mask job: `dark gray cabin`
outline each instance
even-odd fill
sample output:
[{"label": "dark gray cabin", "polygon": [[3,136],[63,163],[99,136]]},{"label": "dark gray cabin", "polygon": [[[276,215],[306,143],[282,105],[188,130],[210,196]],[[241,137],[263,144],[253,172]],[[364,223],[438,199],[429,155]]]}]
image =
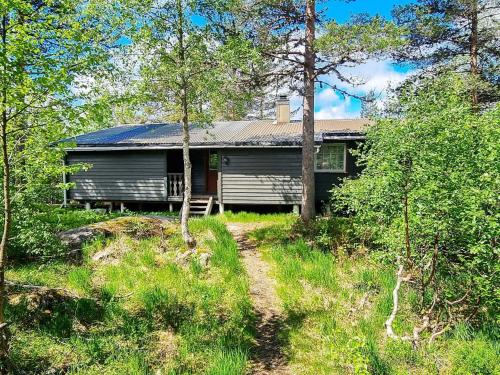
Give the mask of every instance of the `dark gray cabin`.
[{"label": "dark gray cabin", "polygon": [[[290,121],[288,103],[281,101],[276,120],[216,122],[208,128],[192,127],[191,134],[192,188],[194,199],[211,197],[222,212],[225,205],[291,205],[298,211],[301,200],[302,185],[301,178],[301,146],[302,124],[298,121]],[[74,183],[73,187],[67,192],[65,198],[87,203],[98,202],[120,203],[124,205],[130,202],[154,202],[169,203],[170,207],[182,201],[183,188],[182,133],[180,124],[147,124],[119,126],[78,136],[64,141],[71,142],[73,147],[67,149],[66,164],[86,164],[90,168],[67,176],[65,181]],[[343,178],[358,173],[354,158],[349,150],[357,147],[357,143],[364,140],[363,130],[369,121],[361,119],[346,120],[317,120],[315,124],[316,158],[315,162],[316,198],[318,202],[329,200],[329,189]]]}]

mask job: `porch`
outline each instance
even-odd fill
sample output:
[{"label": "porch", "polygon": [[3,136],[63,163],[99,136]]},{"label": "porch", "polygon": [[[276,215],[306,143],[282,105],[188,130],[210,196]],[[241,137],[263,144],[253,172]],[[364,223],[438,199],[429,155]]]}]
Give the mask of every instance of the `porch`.
[{"label": "porch", "polygon": [[167,173],[167,177],[165,179],[165,186],[167,201],[172,202],[182,202],[183,198],[184,186],[184,173]]},{"label": "porch", "polygon": [[[173,212],[173,204],[178,203],[182,204],[184,188],[184,173],[167,173],[166,182],[167,202],[169,202],[169,211]],[[192,215],[209,215],[212,211],[214,203],[220,204],[217,200],[217,194],[207,194],[201,195],[197,194],[193,194],[191,198],[190,213]]]},{"label": "porch", "polygon": [[[206,214],[211,212],[214,204],[219,204],[219,154],[217,150],[191,150],[190,155],[192,167],[191,182],[192,187],[191,214]],[[182,204],[185,188],[182,150],[167,150],[167,172],[164,180],[165,198],[169,205],[169,209],[173,211],[174,205],[178,206]]]},{"label": "porch", "polygon": [[[219,197],[219,177],[220,171],[219,154],[218,150],[205,150],[190,150],[190,156],[192,167],[191,179],[192,195],[200,197]],[[168,150],[166,153],[166,174],[164,180],[165,197],[168,202],[181,202],[183,198],[184,188],[184,171],[182,150]]]}]

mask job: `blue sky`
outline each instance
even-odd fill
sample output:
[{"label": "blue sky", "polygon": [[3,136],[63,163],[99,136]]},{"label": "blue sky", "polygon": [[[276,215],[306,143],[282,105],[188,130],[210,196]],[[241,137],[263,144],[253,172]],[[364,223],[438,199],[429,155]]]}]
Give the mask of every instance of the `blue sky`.
[{"label": "blue sky", "polygon": [[[395,64],[388,60],[382,61],[370,61],[360,66],[346,69],[344,72],[364,83],[354,88],[339,82],[333,77],[321,77],[325,80],[359,96],[374,90],[382,100],[388,88],[395,86],[406,78],[412,72],[408,67]],[[380,15],[387,19],[391,19],[391,11],[395,5],[402,5],[411,3],[417,0],[359,0],[347,2],[342,0],[317,0],[317,8],[326,12],[327,19],[334,19],[338,22],[347,22],[354,14],[365,13],[372,15]],[[348,118],[356,118],[360,116],[361,104],[359,100],[347,97],[342,97],[331,89],[316,87],[316,95],[315,110],[317,119]],[[291,105],[295,119],[300,119],[302,115],[302,104],[303,98],[290,92]],[[289,94],[284,87],[282,94]]]},{"label": "blue sky", "polygon": [[[371,61],[361,66],[347,70],[350,74],[357,77],[365,84],[355,88],[350,91],[361,95],[373,90],[383,97],[389,86],[394,86],[406,78],[411,71],[406,67],[397,65],[388,60],[382,61]],[[318,9],[326,9],[326,14],[330,19],[334,19],[339,22],[346,22],[353,14],[366,13],[372,15],[378,14],[391,19],[391,11],[394,6],[414,2],[409,0],[402,0],[398,1],[392,0],[375,1],[371,0],[359,0],[352,2],[347,2],[339,0],[330,0],[318,5]],[[359,100],[341,97],[330,89],[326,88],[317,88],[315,111],[317,118],[325,119],[334,118],[354,118],[360,115],[361,104]],[[291,99],[292,109],[298,110],[294,117],[300,118],[301,114],[302,98],[293,95]],[[331,82],[338,84],[332,76]],[[348,85],[341,88],[349,89]]]},{"label": "blue sky", "polygon": [[362,13],[367,13],[373,15],[379,14],[387,18],[391,17],[391,11],[394,6],[411,3],[413,1],[405,0],[401,0],[397,1],[393,0],[383,0],[379,1],[367,0],[359,0],[351,2],[347,2],[340,0],[329,0],[319,5],[319,8],[327,8],[327,15],[331,18],[333,18],[339,22],[344,22],[350,18],[353,14]]}]

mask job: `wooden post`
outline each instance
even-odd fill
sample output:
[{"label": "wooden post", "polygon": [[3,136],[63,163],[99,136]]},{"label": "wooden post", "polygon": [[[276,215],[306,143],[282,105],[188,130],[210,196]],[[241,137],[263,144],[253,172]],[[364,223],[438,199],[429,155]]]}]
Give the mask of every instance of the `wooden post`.
[{"label": "wooden post", "polygon": [[91,209],[91,203],[89,202],[85,202],[85,210],[90,211]]},{"label": "wooden post", "polygon": [[300,215],[300,205],[296,204],[294,204],[293,207],[293,213],[296,215]]},{"label": "wooden post", "polygon": [[124,202],[120,202],[120,212],[123,213],[125,212],[126,208]]},{"label": "wooden post", "polygon": [[173,212],[173,203],[169,203],[169,212]]},{"label": "wooden post", "polygon": [[[68,194],[66,187],[67,181],[67,177],[66,172],[67,171],[63,170],[63,182],[64,186],[63,191],[63,207],[67,207]],[[66,165],[66,156],[64,156],[63,161],[63,169]]]},{"label": "wooden post", "polygon": [[219,212],[220,214],[224,214],[224,204],[220,202],[219,203]]},{"label": "wooden post", "polygon": [[219,203],[222,203],[223,198],[222,193],[222,177],[223,169],[222,171],[223,165],[223,158],[222,151],[218,150],[218,165],[217,192],[217,199]]}]

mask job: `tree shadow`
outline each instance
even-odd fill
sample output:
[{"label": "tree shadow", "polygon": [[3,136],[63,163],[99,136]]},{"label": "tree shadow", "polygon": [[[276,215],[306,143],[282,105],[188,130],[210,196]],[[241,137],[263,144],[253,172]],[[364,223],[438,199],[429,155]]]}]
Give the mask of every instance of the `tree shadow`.
[{"label": "tree shadow", "polygon": [[256,313],[256,344],[251,353],[254,359],[259,362],[264,370],[268,371],[272,371],[288,364],[289,358],[288,349],[290,346],[290,333],[294,330],[299,329],[303,324],[306,314],[293,311],[284,316],[282,314],[274,313],[264,318],[262,314]]},{"label": "tree shadow", "polygon": [[40,289],[25,291],[9,291],[8,303],[6,307],[6,315],[8,320],[32,329],[37,329],[55,337],[64,338],[69,338],[78,327],[85,329],[95,323],[103,320],[105,310],[103,304],[94,299],[74,296],[63,290],[47,288],[38,288]]}]

